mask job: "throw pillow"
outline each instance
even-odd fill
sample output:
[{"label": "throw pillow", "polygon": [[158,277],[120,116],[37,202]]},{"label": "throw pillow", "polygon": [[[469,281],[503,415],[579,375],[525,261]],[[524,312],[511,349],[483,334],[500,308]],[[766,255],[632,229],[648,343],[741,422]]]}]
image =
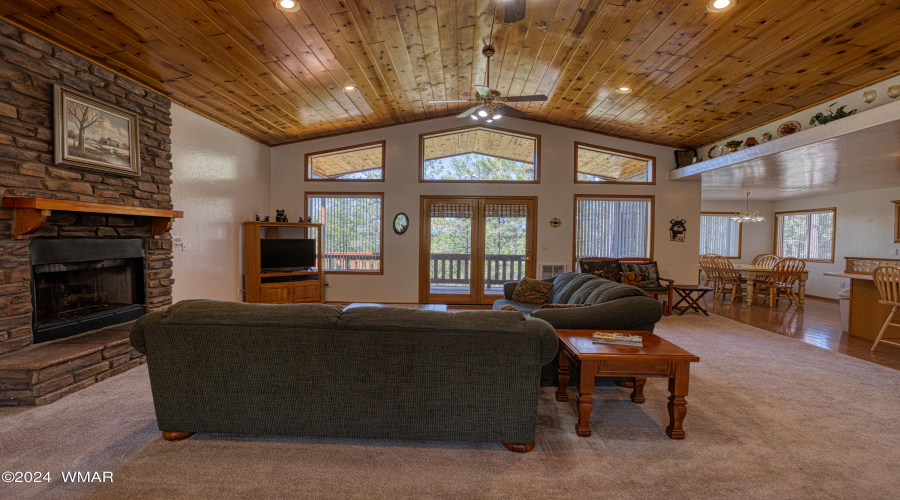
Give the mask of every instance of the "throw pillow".
[{"label": "throw pillow", "polygon": [[518,312],[518,310],[513,306],[509,305],[505,305],[497,309],[499,311],[511,311]]},{"label": "throw pillow", "polygon": [[621,277],[621,283],[641,288],[645,286],[645,282],[643,276],[639,274],[632,272],[624,272]]},{"label": "throw pillow", "polygon": [[521,280],[516,287],[512,295],[512,300],[518,302],[537,304],[542,304],[547,302],[549,298],[549,294],[553,286],[552,282],[546,282],[525,277]]},{"label": "throw pillow", "polygon": [[613,281],[619,281],[622,273],[622,268],[620,262],[616,259],[609,259],[611,260],[597,261],[596,265],[590,273],[601,278]]},{"label": "throw pillow", "polygon": [[540,307],[540,309],[564,308],[571,308],[584,307],[589,304],[545,304]]},{"label": "throw pillow", "polygon": [[660,287],[659,275],[658,271],[657,262],[644,263],[621,263],[623,273],[631,272],[643,276],[644,282],[643,287]]}]

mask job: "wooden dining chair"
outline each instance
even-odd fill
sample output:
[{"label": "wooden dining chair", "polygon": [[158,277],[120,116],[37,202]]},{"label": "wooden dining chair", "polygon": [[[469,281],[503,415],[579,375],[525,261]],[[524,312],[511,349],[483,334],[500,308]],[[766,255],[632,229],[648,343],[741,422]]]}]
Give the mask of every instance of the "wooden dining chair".
[{"label": "wooden dining chair", "polygon": [[699,264],[705,278],[704,286],[709,286],[712,282],[714,290],[714,295],[716,295],[719,287],[720,280],[714,264],[713,258],[718,256],[715,254],[705,254],[700,256],[700,260]]},{"label": "wooden dining chair", "polygon": [[875,351],[879,343],[883,343],[895,346],[900,348],[900,343],[891,341],[882,340],[885,333],[889,326],[900,327],[900,324],[892,323],[893,320],[900,304],[900,267],[896,266],[879,266],[873,272],[873,278],[881,297],[880,304],[892,306],[891,312],[888,316],[873,345],[870,351]]},{"label": "wooden dining chair", "polygon": [[753,258],[752,263],[753,265],[757,265],[760,260],[766,257],[773,256],[775,257],[776,261],[780,258],[776,255],[772,254],[759,254]]},{"label": "wooden dining chair", "polygon": [[778,300],[786,298],[794,302],[797,308],[802,308],[797,295],[794,291],[794,286],[799,280],[805,268],[805,264],[802,260],[791,257],[787,257],[778,261],[772,269],[771,273],[763,280],[756,283],[751,301],[755,301],[761,289],[765,287],[769,305],[769,307],[774,307]]},{"label": "wooden dining chair", "polygon": [[717,275],[720,280],[720,284],[716,299],[720,295],[731,294],[731,302],[734,302],[737,297],[745,297],[744,287],[747,283],[746,279],[740,276],[729,259],[721,256],[714,256],[713,260]]},{"label": "wooden dining chair", "polygon": [[780,260],[778,256],[773,254],[758,256],[758,260],[753,263],[758,267],[773,268],[776,263]]}]

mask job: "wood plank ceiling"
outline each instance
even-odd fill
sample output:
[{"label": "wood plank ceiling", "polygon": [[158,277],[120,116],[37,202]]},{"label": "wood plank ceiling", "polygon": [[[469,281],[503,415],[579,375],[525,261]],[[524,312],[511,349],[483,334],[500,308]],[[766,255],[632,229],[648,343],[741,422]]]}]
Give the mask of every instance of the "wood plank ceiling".
[{"label": "wood plank ceiling", "polygon": [[[528,0],[524,21],[503,25],[501,0],[300,0],[301,9],[293,14],[278,11],[271,0],[17,0],[1,2],[0,16],[160,92],[195,111],[265,144],[272,145],[457,114],[468,105],[427,105],[426,100],[470,98],[485,76],[484,44],[494,45],[490,86],[506,97],[539,93],[549,96],[546,102],[514,104],[530,119],[678,147],[708,144],[900,72],[900,1],[850,0],[737,0],[736,8],[720,14],[706,11],[707,0]],[[635,90],[629,95],[614,92],[622,84]],[[345,94],[341,88],[351,84],[359,90]]]}]

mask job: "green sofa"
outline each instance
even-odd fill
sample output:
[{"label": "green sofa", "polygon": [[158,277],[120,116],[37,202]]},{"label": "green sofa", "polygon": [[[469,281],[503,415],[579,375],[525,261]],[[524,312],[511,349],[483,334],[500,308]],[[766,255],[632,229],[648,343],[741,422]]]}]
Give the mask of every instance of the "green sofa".
[{"label": "green sofa", "polygon": [[146,314],[133,325],[131,343],[146,355],[158,424],[167,439],[181,439],[195,432],[289,435],[386,439],[500,442],[515,452],[533,448],[541,367],[555,358],[558,344],[554,329],[547,322],[514,312],[472,311],[454,313],[387,307],[362,307],[345,310],[324,304],[266,305],[191,299],[177,303],[167,311]]}]

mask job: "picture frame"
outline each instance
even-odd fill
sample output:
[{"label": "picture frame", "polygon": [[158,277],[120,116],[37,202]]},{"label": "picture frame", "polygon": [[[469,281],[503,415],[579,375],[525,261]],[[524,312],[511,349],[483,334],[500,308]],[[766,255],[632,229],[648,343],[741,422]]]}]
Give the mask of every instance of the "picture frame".
[{"label": "picture frame", "polygon": [[54,85],[54,156],[55,164],[103,171],[130,176],[141,176],[141,170],[139,149],[139,122],[137,114],[127,109],[101,101],[92,96],[61,85]]}]

